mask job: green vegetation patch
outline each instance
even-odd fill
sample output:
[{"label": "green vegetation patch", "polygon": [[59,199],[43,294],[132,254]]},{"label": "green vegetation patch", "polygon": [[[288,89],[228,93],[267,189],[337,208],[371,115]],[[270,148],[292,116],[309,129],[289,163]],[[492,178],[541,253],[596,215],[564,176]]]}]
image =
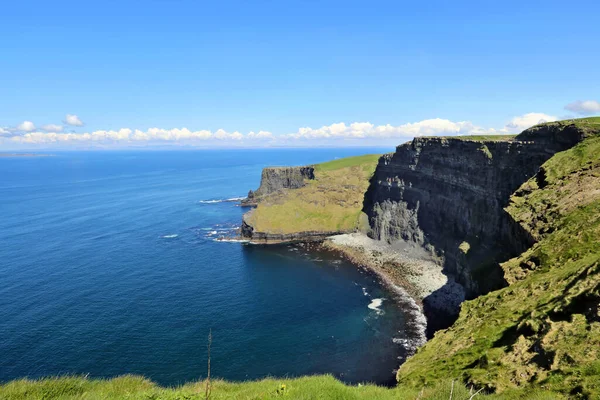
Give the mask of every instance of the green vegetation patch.
[{"label": "green vegetation patch", "polygon": [[344,168],[356,167],[360,167],[366,170],[366,172],[372,174],[376,165],[378,160],[382,156],[379,154],[369,154],[365,155],[343,158],[334,160],[318,164],[314,166],[316,172],[325,172],[338,170]]},{"label": "green vegetation patch", "polygon": [[593,129],[595,130],[600,128],[600,117],[588,117],[586,118],[568,119],[544,124],[547,125],[558,124],[565,125],[574,124],[579,127],[584,129],[588,128],[589,129]]},{"label": "green vegetation patch", "polygon": [[460,136],[446,136],[443,138],[450,139],[454,139],[468,141],[488,142],[505,141],[509,141],[514,140],[517,135],[462,135]]},{"label": "green vegetation patch", "polygon": [[246,221],[254,227],[255,231],[282,234],[313,231],[322,232],[345,232],[360,229],[363,198],[366,191],[380,155],[371,154],[340,159],[315,165],[315,179],[306,181],[306,186],[296,189],[282,190],[262,198],[257,208],[252,211]]}]

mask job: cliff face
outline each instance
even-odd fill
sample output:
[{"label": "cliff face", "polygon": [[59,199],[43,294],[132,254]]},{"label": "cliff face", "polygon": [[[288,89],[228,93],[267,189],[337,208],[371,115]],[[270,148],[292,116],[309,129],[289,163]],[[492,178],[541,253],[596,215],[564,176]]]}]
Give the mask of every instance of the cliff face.
[{"label": "cliff face", "polygon": [[571,149],[556,153],[538,169],[538,173],[523,184],[507,199],[502,199],[508,205],[503,209],[536,243],[521,254],[501,264],[509,286],[463,303],[457,320],[449,329],[439,332],[398,370],[398,379],[401,384],[419,387],[454,376],[475,387],[499,391],[537,387],[561,393],[560,397],[585,399],[600,398],[600,373],[598,351],[600,347],[600,215],[600,117],[544,125],[524,132],[519,138],[534,138],[537,145],[534,151],[554,151],[574,145]]},{"label": "cliff face", "polygon": [[405,240],[415,242],[428,248],[443,257],[445,270],[466,288],[467,297],[472,297],[506,285],[499,263],[519,254],[533,244],[533,238],[504,211],[511,194],[525,181],[536,174],[541,165],[555,153],[571,147],[586,136],[586,132],[574,125],[551,124],[538,126],[525,131],[510,141],[476,141],[463,138],[419,138],[397,147],[396,152],[381,158],[366,194],[363,211],[368,215],[372,238],[386,241]]},{"label": "cliff face", "polygon": [[303,166],[299,167],[272,167],[264,168],[262,172],[260,187],[255,191],[250,190],[246,199],[241,202],[242,206],[255,206],[261,197],[268,195],[283,189],[294,189],[299,188],[305,185],[305,180],[310,180],[314,179],[314,168],[311,166]]}]

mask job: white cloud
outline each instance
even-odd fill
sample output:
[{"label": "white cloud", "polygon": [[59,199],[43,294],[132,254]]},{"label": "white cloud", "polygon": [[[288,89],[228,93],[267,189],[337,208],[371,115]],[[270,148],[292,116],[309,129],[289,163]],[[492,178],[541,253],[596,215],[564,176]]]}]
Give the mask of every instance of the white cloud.
[{"label": "white cloud", "polygon": [[564,107],[565,109],[576,113],[582,115],[590,115],[600,113],[600,102],[592,100],[580,101],[576,101],[568,104]]},{"label": "white cloud", "polygon": [[515,117],[508,122],[505,127],[506,130],[512,132],[519,132],[535,125],[546,122],[550,122],[558,120],[558,118],[554,116],[549,115],[542,113],[529,113],[521,116]]},{"label": "white cloud", "polygon": [[337,123],[319,128],[315,129],[308,127],[301,128],[295,133],[284,136],[295,139],[326,139],[343,138],[350,139],[373,138],[413,137],[422,136],[449,135],[472,134],[481,134],[485,133],[490,134],[497,133],[497,131],[492,129],[486,129],[479,127],[468,121],[462,121],[456,122],[445,119],[435,118],[412,123],[408,123],[397,126],[393,126],[389,124],[376,126],[368,122],[357,122],[347,125],[344,123]]},{"label": "white cloud", "polygon": [[256,133],[252,131],[247,134],[247,137],[251,139],[257,138],[255,139],[270,139],[274,137],[272,133],[267,131],[260,131],[257,133]]},{"label": "white cloud", "polygon": [[63,130],[63,126],[62,125],[52,124],[47,124],[45,125],[44,125],[40,128],[44,131],[51,132],[60,132]]},{"label": "white cloud", "polygon": [[65,144],[77,144],[86,146],[107,145],[128,146],[166,144],[174,144],[209,147],[214,146],[245,146],[250,147],[273,146],[296,146],[305,144],[309,141],[314,145],[333,145],[338,146],[353,145],[398,144],[413,137],[425,136],[517,133],[538,123],[557,120],[556,117],[541,113],[529,113],[511,119],[503,128],[485,128],[468,121],[453,121],[446,119],[436,118],[398,125],[375,125],[369,122],[356,122],[348,124],[341,122],[323,126],[319,128],[303,127],[292,133],[276,135],[268,131],[251,132],[244,134],[237,131],[231,132],[220,129],[215,131],[203,130],[193,131],[185,127],[172,129],[152,128],[145,130],[124,128],[119,130],[100,130],[82,133],[63,133],[60,125],[45,125],[42,131],[30,131],[7,138],[14,146]]},{"label": "white cloud", "polygon": [[6,135],[11,134],[10,130],[9,130],[6,128],[4,128],[0,127],[0,135]]},{"label": "white cloud", "polygon": [[151,142],[155,143],[170,142],[196,143],[200,142],[249,141],[253,142],[270,140],[275,137],[272,133],[264,131],[256,133],[252,132],[245,135],[236,131],[231,133],[221,129],[213,133],[207,130],[191,131],[186,128],[165,129],[157,128],[151,128],[145,131],[124,128],[119,130],[100,130],[92,132],[78,133],[40,132],[42,131],[31,132],[10,138],[14,143],[33,144],[74,143],[136,143]]},{"label": "white cloud", "polygon": [[16,130],[24,132],[30,132],[35,130],[36,128],[34,123],[30,121],[24,121],[16,127]]},{"label": "white cloud", "polygon": [[64,121],[63,120],[64,123],[72,126],[76,126],[80,127],[84,125],[84,124],[77,115],[71,114],[67,114]]}]

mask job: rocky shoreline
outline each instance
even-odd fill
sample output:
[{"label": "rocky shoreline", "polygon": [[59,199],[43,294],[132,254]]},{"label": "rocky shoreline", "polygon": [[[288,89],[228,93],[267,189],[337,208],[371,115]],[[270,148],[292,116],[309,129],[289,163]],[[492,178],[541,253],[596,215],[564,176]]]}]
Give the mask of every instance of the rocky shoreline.
[{"label": "rocky shoreline", "polygon": [[401,300],[402,306],[410,310],[412,315],[421,314],[419,318],[423,337],[425,342],[425,336],[431,337],[436,330],[447,327],[455,318],[465,297],[464,288],[451,277],[445,276],[441,261],[421,247],[409,242],[398,242],[390,244],[372,239],[361,233],[342,234],[329,237],[323,244],[323,248],[336,252],[357,266],[369,269],[375,273],[388,288],[398,295]]}]

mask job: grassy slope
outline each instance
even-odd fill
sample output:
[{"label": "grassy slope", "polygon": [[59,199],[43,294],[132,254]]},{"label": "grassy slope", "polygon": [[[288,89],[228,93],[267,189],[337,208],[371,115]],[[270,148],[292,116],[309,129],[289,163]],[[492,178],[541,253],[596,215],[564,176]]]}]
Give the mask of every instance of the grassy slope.
[{"label": "grassy slope", "polygon": [[509,141],[514,139],[518,135],[509,134],[511,135],[473,135],[451,136],[447,136],[447,138],[452,139],[457,139],[469,141],[483,141],[481,142],[490,141]]},{"label": "grassy slope", "polygon": [[[571,397],[596,398],[600,393],[600,136],[592,136],[570,150],[557,154],[542,166],[546,177],[539,182],[535,177],[524,184],[511,199],[507,211],[540,241],[528,251],[502,265],[510,286],[463,304],[459,319],[450,329],[440,332],[400,369],[398,376],[401,383],[417,386],[451,377],[498,390],[527,386],[550,389]],[[600,134],[600,118],[580,120],[582,124]]]},{"label": "grassy slope", "polygon": [[315,180],[308,181],[306,186],[298,189],[282,191],[262,198],[258,206],[251,214],[249,221],[256,231],[275,233],[290,233],[308,231],[350,231],[358,227],[362,207],[363,197],[369,183],[369,179],[373,173],[380,155],[365,155],[345,158],[315,165]]},{"label": "grassy slope", "polygon": [[[471,392],[458,383],[442,382],[435,386],[417,389],[400,387],[391,389],[371,385],[347,386],[328,375],[288,379],[266,379],[258,381],[239,383],[232,383],[219,380],[213,381],[210,399],[217,400],[224,399],[249,400],[286,398],[303,400],[316,399],[329,399],[350,400],[354,399],[377,400],[407,400],[419,399],[426,400],[469,399]],[[190,383],[176,388],[163,388],[142,377],[134,376],[123,376],[107,380],[95,380],[78,377],[51,378],[42,380],[19,380],[0,386],[0,399],[7,400],[36,399],[44,400],[57,399],[65,400],[78,399],[94,400],[99,399],[112,399],[151,400],[155,399],[176,400],[196,400],[205,399],[205,382]],[[539,392],[505,393],[501,395],[486,396],[481,392],[474,399],[556,399],[560,396]]]}]

